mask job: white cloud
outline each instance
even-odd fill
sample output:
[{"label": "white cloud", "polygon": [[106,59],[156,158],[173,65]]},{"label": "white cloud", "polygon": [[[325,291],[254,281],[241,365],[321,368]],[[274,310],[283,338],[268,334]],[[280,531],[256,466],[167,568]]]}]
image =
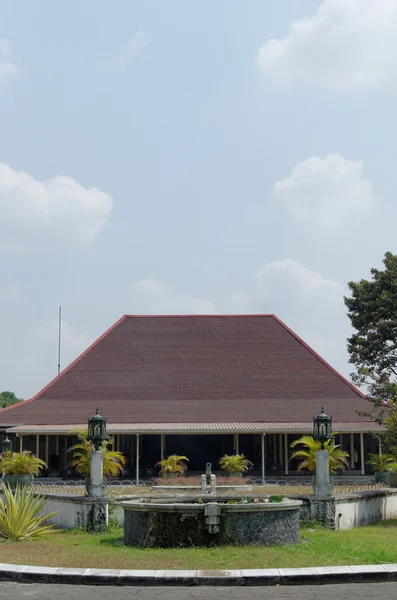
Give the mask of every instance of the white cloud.
[{"label": "white cloud", "polygon": [[0,229],[15,244],[20,237],[24,244],[32,236],[37,240],[49,239],[79,245],[84,245],[92,243],[105,223],[112,209],[113,201],[111,197],[96,188],[86,188],[70,177],[59,176],[47,181],[38,181],[30,174],[12,169],[8,164],[0,162]]},{"label": "white cloud", "polygon": [[11,49],[10,41],[4,38],[0,38],[0,81],[5,78],[9,76],[14,75],[18,72],[16,65],[12,62],[10,57]]},{"label": "white cloud", "polygon": [[175,292],[166,285],[154,279],[147,279],[139,281],[133,285],[132,292],[133,302],[132,307],[132,311],[144,314],[212,314],[216,312],[216,308],[214,303],[208,300],[189,296]]},{"label": "white cloud", "polygon": [[337,90],[347,90],[374,87],[396,82],[397,66],[397,0],[324,0],[314,14],[292,23],[289,32],[283,37],[268,40],[259,50],[257,61],[260,71],[265,79],[278,84],[302,84],[312,83],[317,86]]},{"label": "white cloud", "polygon": [[325,279],[318,273],[305,266],[300,262],[290,259],[283,259],[283,260],[271,262],[264,265],[257,271],[257,281],[258,287],[261,297],[267,297],[274,291],[285,285],[289,288],[294,288],[293,302],[298,298],[301,300],[311,299],[328,294],[334,295],[335,291],[341,295],[341,291],[340,284],[332,280]]},{"label": "white cloud", "polygon": [[18,302],[21,298],[22,296],[20,288],[16,283],[8,283],[4,288],[4,293],[7,299],[14,302]]},{"label": "white cloud", "polygon": [[129,42],[123,51],[119,54],[119,60],[124,63],[128,63],[136,59],[136,58],[143,49],[148,46],[151,40],[150,36],[144,31],[138,31]]},{"label": "white cloud", "polygon": [[229,309],[231,314],[244,314],[249,312],[250,296],[245,293],[233,293],[229,299]]},{"label": "white cloud", "polygon": [[347,291],[339,282],[326,278],[297,261],[290,259],[286,259],[264,264],[257,272],[258,304],[266,309],[262,312],[274,313],[280,318],[299,335],[333,366],[347,375],[352,371],[348,366],[348,358],[346,348],[346,340],[350,331],[350,327],[346,314],[343,298]]},{"label": "white cloud", "polygon": [[367,215],[376,203],[372,182],[363,178],[363,162],[347,160],[338,154],[333,154],[324,158],[312,157],[296,164],[292,171],[290,176],[275,183],[273,190],[275,197],[299,224],[308,227],[313,231],[321,234],[340,231],[346,226],[356,222],[359,217]]}]

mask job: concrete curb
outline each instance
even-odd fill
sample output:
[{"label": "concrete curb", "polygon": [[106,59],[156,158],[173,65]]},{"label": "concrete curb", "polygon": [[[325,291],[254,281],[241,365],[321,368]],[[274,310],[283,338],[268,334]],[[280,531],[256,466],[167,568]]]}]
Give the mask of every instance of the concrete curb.
[{"label": "concrete curb", "polygon": [[344,566],[303,568],[261,569],[220,571],[200,570],[135,570],[59,568],[5,564],[0,563],[0,581],[12,581],[20,583],[55,583],[88,585],[151,586],[257,586],[361,583],[385,581],[397,581],[397,564]]}]

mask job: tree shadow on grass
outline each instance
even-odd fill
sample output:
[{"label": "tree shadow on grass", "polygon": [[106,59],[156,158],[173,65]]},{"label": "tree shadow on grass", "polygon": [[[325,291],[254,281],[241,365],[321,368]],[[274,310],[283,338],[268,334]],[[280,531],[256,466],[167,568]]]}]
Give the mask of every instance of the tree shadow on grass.
[{"label": "tree shadow on grass", "polygon": [[373,526],[384,528],[397,528],[397,519],[391,519],[389,520],[380,521]]},{"label": "tree shadow on grass", "polygon": [[108,537],[104,538],[99,541],[99,545],[103,546],[112,547],[128,547],[124,545],[124,543],[123,538],[118,535],[115,534],[114,537]]}]

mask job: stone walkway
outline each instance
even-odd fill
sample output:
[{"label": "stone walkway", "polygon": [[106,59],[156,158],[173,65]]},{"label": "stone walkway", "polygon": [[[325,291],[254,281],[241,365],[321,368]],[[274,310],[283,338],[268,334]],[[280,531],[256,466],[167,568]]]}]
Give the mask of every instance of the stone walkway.
[{"label": "stone walkway", "polygon": [[108,600],[110,596],[114,600],[253,600],[251,598],[269,600],[318,600],[334,600],[339,597],[348,600],[393,600],[397,597],[397,583],[385,583],[365,585],[358,584],[313,586],[298,587],[292,586],[255,588],[253,597],[253,588],[237,587],[146,587],[107,587],[85,586],[0,583],[0,600],[65,600]]}]

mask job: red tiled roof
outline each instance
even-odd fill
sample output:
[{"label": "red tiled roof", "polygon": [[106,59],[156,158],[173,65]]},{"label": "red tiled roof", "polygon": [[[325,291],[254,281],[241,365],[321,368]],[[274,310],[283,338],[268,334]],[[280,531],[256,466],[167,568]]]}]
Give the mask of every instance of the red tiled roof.
[{"label": "red tiled roof", "polygon": [[40,425],[84,423],[97,407],[110,423],[143,423],[302,422],[311,421],[323,405],[336,422],[358,421],[357,410],[369,409],[363,395],[333,369],[279,320],[273,315],[217,316],[126,316],[121,319],[71,365],[30,401],[0,410],[0,425]]}]

